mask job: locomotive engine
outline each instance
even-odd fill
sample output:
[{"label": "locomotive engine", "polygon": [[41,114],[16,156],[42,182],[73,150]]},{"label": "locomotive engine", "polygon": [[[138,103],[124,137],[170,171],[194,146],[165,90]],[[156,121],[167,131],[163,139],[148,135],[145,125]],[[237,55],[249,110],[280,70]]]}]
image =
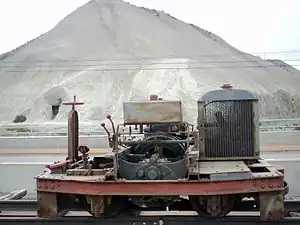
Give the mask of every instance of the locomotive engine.
[{"label": "locomotive engine", "polygon": [[52,174],[36,176],[39,197],[38,204],[40,209],[39,216],[45,217],[59,214],[58,209],[62,210],[65,202],[79,201],[81,205],[95,217],[113,217],[117,215],[127,206],[128,200],[138,206],[144,208],[151,208],[164,209],[169,206],[174,209],[180,205],[180,210],[188,205],[202,217],[223,217],[238,207],[244,197],[253,197],[259,205],[262,219],[280,220],[284,215],[284,196],[288,191],[288,186],[284,179],[284,170],[274,167],[260,157],[258,100],[250,91],[239,89],[234,89],[229,85],[223,85],[222,89],[210,91],[203,95],[197,103],[198,110],[197,129],[194,129],[193,125],[183,121],[181,101],[168,101],[160,99],[156,95],[152,95],[148,101],[132,101],[123,103],[124,122],[115,126],[111,116],[107,116],[112,126],[112,136],[103,122],[101,126],[106,130],[110,148],[108,155],[95,157],[91,160],[88,155],[89,150],[88,146],[78,146],[78,117],[74,105],[79,104],[74,97],[74,102],[64,104],[73,105],[69,115],[68,154],[66,161],[52,164],[48,166]]},{"label": "locomotive engine", "polygon": [[[191,144],[191,133],[193,130],[193,126],[187,123],[182,122],[182,110],[180,101],[164,101],[156,96],[152,95],[150,101],[138,102],[124,102],[124,124],[118,126],[116,134],[121,137],[116,143],[121,147],[117,156],[117,164],[118,178],[123,178],[127,180],[176,180],[186,178],[188,173],[188,159],[187,150]],[[152,196],[135,197],[131,196],[130,200],[141,207],[164,207],[173,203],[179,196],[170,197]]]}]

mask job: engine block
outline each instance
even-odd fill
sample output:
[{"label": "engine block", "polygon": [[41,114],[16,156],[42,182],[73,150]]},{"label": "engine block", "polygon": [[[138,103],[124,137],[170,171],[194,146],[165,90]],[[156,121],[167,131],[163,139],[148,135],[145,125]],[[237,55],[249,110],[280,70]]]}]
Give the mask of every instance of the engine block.
[{"label": "engine block", "polygon": [[[188,176],[188,156],[187,151],[190,145],[189,141],[193,126],[187,123],[182,122],[181,101],[173,101],[153,100],[142,102],[124,102],[124,124],[117,127],[117,136],[120,137],[117,142],[118,146],[123,146],[123,149],[119,150],[117,155],[117,169],[119,178],[129,180],[174,180],[183,179]],[[131,201],[140,206],[165,206],[177,199],[166,195],[165,197],[146,198],[142,197],[131,197]]]}]

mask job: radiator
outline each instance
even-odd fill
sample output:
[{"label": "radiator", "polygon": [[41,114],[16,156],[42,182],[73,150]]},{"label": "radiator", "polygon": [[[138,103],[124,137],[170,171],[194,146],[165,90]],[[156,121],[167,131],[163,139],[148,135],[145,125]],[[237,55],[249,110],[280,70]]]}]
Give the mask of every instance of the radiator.
[{"label": "radiator", "polygon": [[228,159],[245,158],[255,158],[255,134],[254,136],[255,128],[253,106],[253,100],[233,100],[231,101],[214,101],[205,105],[204,110],[205,150],[205,158],[224,158]]}]

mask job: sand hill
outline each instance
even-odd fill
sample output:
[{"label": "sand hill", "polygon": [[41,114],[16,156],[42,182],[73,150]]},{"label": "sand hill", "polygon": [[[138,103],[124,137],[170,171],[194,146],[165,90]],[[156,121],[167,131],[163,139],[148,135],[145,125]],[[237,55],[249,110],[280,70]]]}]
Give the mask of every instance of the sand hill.
[{"label": "sand hill", "polygon": [[18,48],[13,51],[0,56],[0,93],[1,97],[0,112],[0,121],[11,121],[18,115],[22,114],[26,116],[28,121],[65,121],[69,107],[61,106],[56,117],[53,116],[53,106],[57,106],[63,101],[71,100],[76,93],[80,101],[84,101],[85,105],[79,107],[80,116],[83,121],[102,120],[107,113],[119,120],[122,116],[122,102],[126,100],[139,100],[148,99],[149,94],[158,94],[165,99],[181,99],[184,107],[185,118],[189,121],[194,122],[196,117],[196,101],[204,92],[217,88],[224,83],[230,83],[239,88],[245,88],[255,93],[261,100],[261,116],[271,118],[299,116],[300,112],[300,101],[298,91],[300,84],[300,72],[278,60],[267,61],[239,51],[214,34],[193,25],[184,23],[163,12],[136,7],[120,0],[92,0],[66,17],[50,31]]}]

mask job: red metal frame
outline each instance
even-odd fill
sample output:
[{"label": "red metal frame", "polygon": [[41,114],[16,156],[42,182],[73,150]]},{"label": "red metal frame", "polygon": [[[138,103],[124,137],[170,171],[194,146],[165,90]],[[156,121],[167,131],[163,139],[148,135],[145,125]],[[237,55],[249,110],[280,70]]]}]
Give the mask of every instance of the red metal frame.
[{"label": "red metal frame", "polygon": [[247,180],[217,181],[205,181],[207,180],[199,181],[105,181],[101,182],[72,180],[67,180],[62,177],[60,180],[52,179],[51,178],[37,177],[37,191],[44,192],[51,192],[75,194],[98,195],[168,195],[217,195],[224,194],[247,193],[283,190],[284,186],[284,181],[283,177],[265,178],[259,178]]}]

